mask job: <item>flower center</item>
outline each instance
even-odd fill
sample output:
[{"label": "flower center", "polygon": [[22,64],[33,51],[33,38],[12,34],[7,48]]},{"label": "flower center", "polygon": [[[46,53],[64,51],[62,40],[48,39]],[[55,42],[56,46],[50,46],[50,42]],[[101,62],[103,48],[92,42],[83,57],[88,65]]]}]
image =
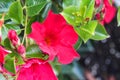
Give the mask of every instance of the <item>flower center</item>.
[{"label": "flower center", "polygon": [[47,44],[48,45],[52,44],[51,43],[51,39],[49,37],[45,37],[45,41]]},{"label": "flower center", "polygon": [[47,45],[55,45],[57,41],[57,36],[55,34],[51,33],[50,33],[46,35],[44,39]]}]

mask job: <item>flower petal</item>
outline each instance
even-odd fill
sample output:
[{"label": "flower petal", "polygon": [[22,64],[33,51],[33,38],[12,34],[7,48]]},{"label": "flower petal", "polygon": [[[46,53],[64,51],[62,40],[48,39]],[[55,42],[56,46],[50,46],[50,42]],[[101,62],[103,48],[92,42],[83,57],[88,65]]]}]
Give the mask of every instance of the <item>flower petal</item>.
[{"label": "flower petal", "polygon": [[62,29],[62,27],[63,29],[65,24],[66,26],[66,22],[63,16],[59,14],[56,14],[54,13],[50,10],[47,17],[46,18],[43,24],[44,24],[47,29],[48,32],[54,31],[54,33],[59,33]]},{"label": "flower petal", "polygon": [[[25,66],[21,67],[23,68],[21,69],[19,74],[17,80],[57,80],[57,78],[54,74],[50,65],[48,64],[50,63],[44,63],[44,62],[40,60],[38,62],[38,59],[34,59],[34,60],[27,61],[29,62],[25,64]],[[29,63],[29,66],[26,67],[27,64],[28,65]]]},{"label": "flower petal", "polygon": [[43,39],[44,35],[45,29],[44,25],[39,23],[40,22],[34,22],[32,25],[32,31],[28,36],[28,37],[33,39],[38,43],[42,41],[43,41],[44,37]]},{"label": "flower petal", "polygon": [[72,46],[76,43],[78,39],[78,35],[77,34],[74,30],[72,26],[67,24],[60,33],[59,38],[60,36],[60,42],[64,43],[63,44]]},{"label": "flower petal", "polygon": [[58,59],[59,62],[63,64],[68,64],[72,62],[74,58],[80,58],[79,54],[77,53],[73,47],[67,47],[60,45],[57,47],[59,50],[59,51],[57,55]]}]

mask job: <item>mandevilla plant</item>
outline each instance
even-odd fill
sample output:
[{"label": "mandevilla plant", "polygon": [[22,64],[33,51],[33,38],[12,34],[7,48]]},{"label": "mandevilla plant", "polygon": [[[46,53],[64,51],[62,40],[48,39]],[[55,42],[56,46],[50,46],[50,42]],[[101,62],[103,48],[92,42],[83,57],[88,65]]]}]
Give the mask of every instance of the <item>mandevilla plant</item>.
[{"label": "mandevilla plant", "polygon": [[57,64],[67,64],[72,63],[73,60],[77,58],[79,59],[80,57],[76,50],[79,48],[82,42],[86,43],[89,39],[96,40],[102,40],[108,38],[109,36],[104,27],[104,24],[112,22],[111,21],[116,13],[116,9],[113,5],[113,2],[110,0],[0,0],[0,54],[0,73],[4,76],[6,80],[58,80],[57,76],[53,71],[52,67],[51,66],[52,63]]}]

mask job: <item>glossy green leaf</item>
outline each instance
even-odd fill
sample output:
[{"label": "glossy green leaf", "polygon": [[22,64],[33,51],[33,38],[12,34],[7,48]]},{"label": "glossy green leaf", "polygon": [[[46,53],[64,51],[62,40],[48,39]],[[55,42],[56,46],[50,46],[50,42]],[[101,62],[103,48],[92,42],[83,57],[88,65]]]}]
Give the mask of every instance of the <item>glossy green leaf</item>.
[{"label": "glossy green leaf", "polygon": [[79,49],[82,43],[82,38],[81,40],[80,36],[77,42],[74,46],[74,47],[76,50]]},{"label": "glossy green leaf", "polygon": [[[80,10],[76,8],[78,7],[72,6],[69,7],[65,8],[61,14],[62,14],[69,24],[73,25],[74,26],[79,26],[83,19],[83,17],[82,14],[81,16],[82,12],[77,12]],[[83,10],[85,11],[84,8]]]},{"label": "glossy green leaf", "polygon": [[7,37],[4,41],[4,47],[7,49],[12,49],[11,44],[8,38]]},{"label": "glossy green leaf", "polygon": [[86,43],[88,39],[89,39],[96,33],[94,33],[97,25],[97,21],[89,21],[88,23],[82,26],[78,27],[75,28],[76,31],[82,40]]},{"label": "glossy green leaf", "polygon": [[4,13],[8,12],[10,5],[15,1],[13,0],[0,0],[0,13]]},{"label": "glossy green leaf", "polygon": [[87,17],[90,21],[93,15],[94,10],[95,0],[91,0],[86,10],[85,15],[85,20]]},{"label": "glossy green leaf", "polygon": [[20,1],[16,1],[14,2],[13,2],[9,9],[8,15],[14,20],[18,22],[18,23],[22,23],[23,19],[23,11]]},{"label": "glossy green leaf", "polygon": [[118,26],[120,26],[120,8],[119,6],[117,14],[117,18]]},{"label": "glossy green leaf", "polygon": [[8,60],[14,57],[15,57],[15,58],[16,62],[15,60],[16,64],[16,65],[20,65],[24,64],[24,62],[21,56],[17,53],[13,51],[12,53],[8,54],[5,58],[5,60]]},{"label": "glossy green leaf", "polygon": [[36,45],[32,45],[28,47],[27,48],[26,53],[26,57],[29,58],[38,58],[47,59],[49,57],[47,55],[43,54],[42,53],[38,46]]},{"label": "glossy green leaf", "polygon": [[102,40],[108,38],[109,36],[104,27],[105,26],[103,26],[100,24],[98,24],[95,30],[95,35],[92,36],[91,39],[96,40]]},{"label": "glossy green leaf", "polygon": [[38,14],[39,14],[39,13],[45,6],[47,2],[48,1],[38,2],[34,1],[34,4],[29,3],[29,5],[27,7],[27,12],[28,16],[34,16]]},{"label": "glossy green leaf", "polygon": [[62,13],[61,13],[67,21],[68,23],[74,26],[81,26],[79,25],[83,24],[89,20],[85,20],[87,19],[91,20],[92,18],[92,17],[94,10],[94,5],[95,1],[93,0],[71,0],[73,1],[69,0],[64,0],[63,7],[64,5],[64,9]]},{"label": "glossy green leaf", "polygon": [[11,57],[13,58],[10,58],[6,60],[4,65],[5,69],[6,69],[10,72],[14,73],[15,74],[16,73],[15,62],[15,57]]}]

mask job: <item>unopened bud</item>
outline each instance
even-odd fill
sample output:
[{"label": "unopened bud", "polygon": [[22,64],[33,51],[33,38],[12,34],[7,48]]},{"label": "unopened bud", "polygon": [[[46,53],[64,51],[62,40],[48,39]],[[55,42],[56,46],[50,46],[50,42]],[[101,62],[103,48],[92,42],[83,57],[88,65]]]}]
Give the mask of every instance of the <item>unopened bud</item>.
[{"label": "unopened bud", "polygon": [[95,0],[95,7],[99,7],[101,3],[101,0]]},{"label": "unopened bud", "polygon": [[4,23],[4,18],[5,14],[2,14],[2,18],[0,20],[0,30],[1,28]]},{"label": "unopened bud", "polygon": [[24,46],[25,45],[19,45],[17,48],[17,52],[23,57],[25,57],[25,54],[26,50]]},{"label": "unopened bud", "polygon": [[19,44],[19,38],[15,30],[9,30],[8,35],[8,39],[12,42],[13,46],[17,46],[15,45]]}]

